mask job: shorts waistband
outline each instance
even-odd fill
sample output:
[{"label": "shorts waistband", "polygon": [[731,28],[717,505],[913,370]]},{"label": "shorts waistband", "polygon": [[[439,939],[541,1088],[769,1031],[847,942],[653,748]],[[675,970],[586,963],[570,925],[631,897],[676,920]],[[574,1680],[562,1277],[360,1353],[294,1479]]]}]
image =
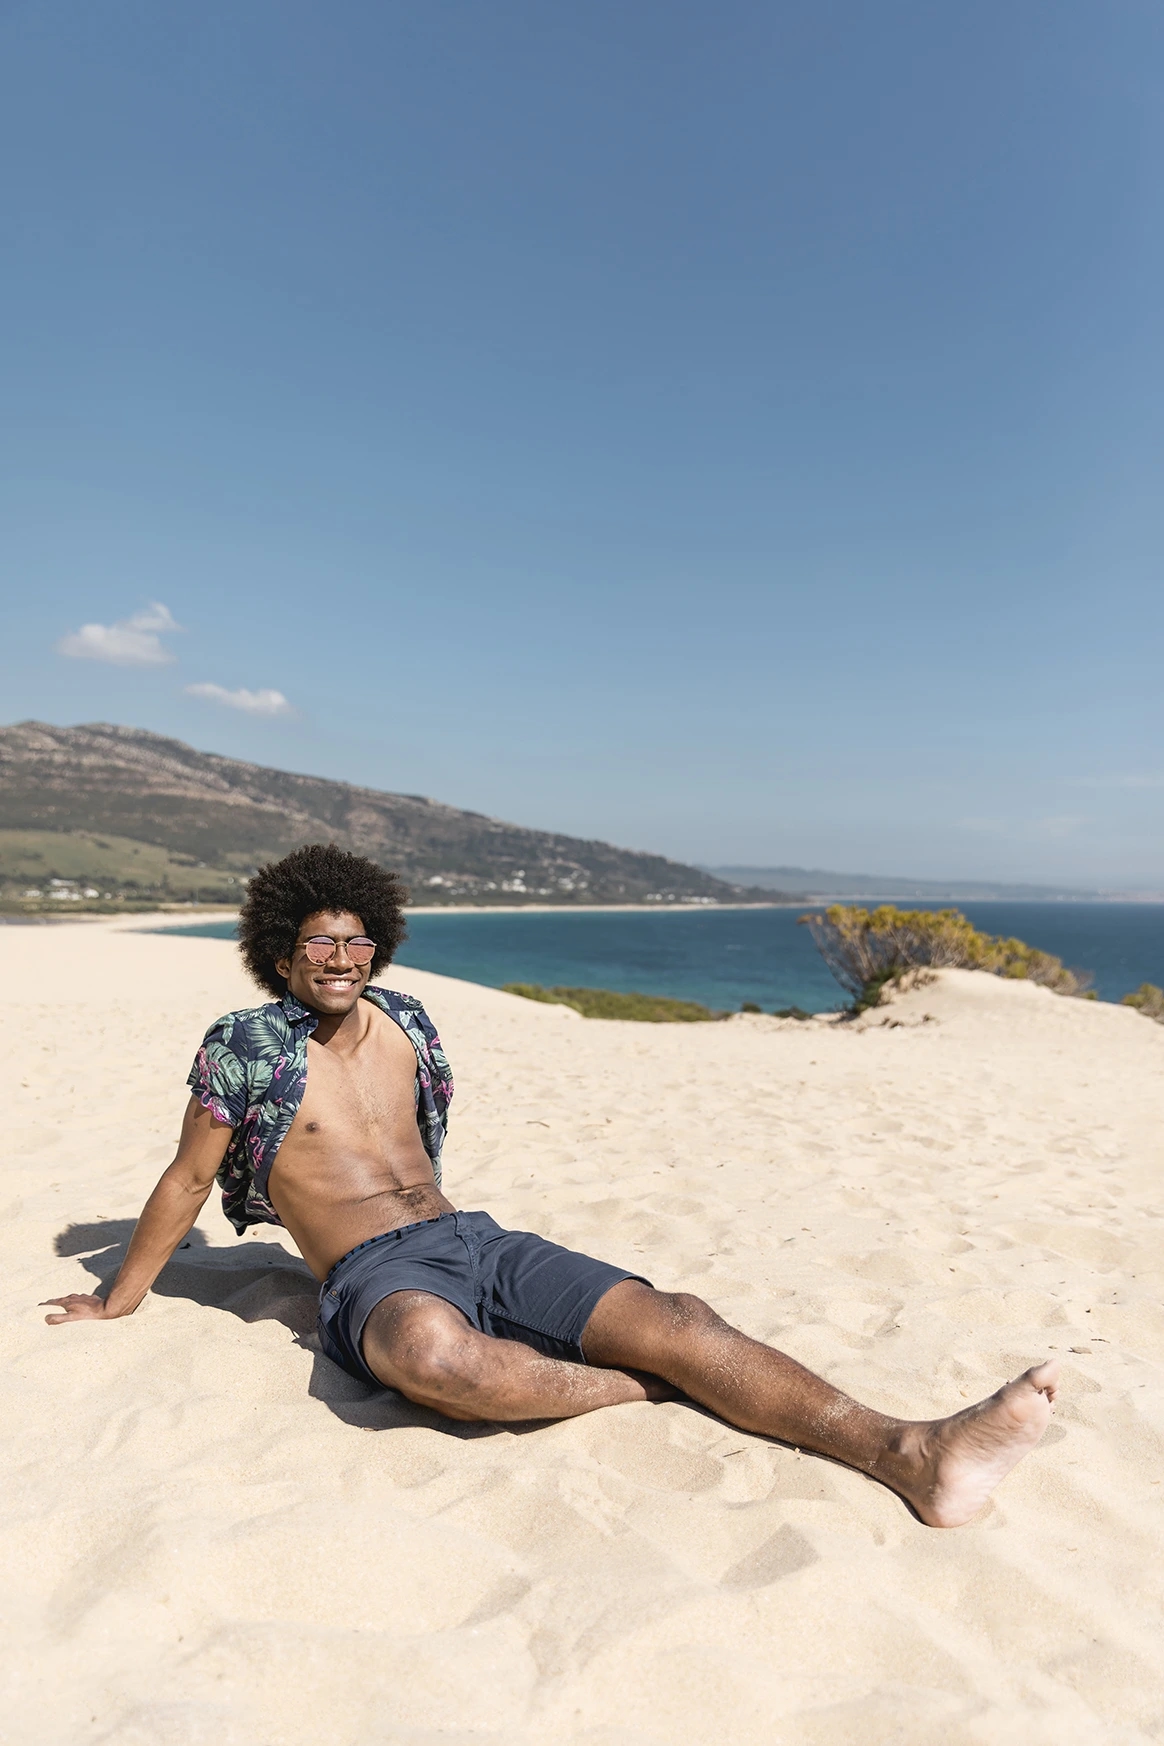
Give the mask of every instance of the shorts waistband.
[{"label": "shorts waistband", "polygon": [[322,1290],[326,1291],[334,1277],[343,1266],[356,1255],[373,1246],[404,1237],[408,1233],[432,1224],[438,1223],[443,1219],[456,1218],[456,1212],[440,1214],[433,1218],[414,1222],[398,1227],[365,1240],[345,1253],[331,1267],[323,1283]]}]

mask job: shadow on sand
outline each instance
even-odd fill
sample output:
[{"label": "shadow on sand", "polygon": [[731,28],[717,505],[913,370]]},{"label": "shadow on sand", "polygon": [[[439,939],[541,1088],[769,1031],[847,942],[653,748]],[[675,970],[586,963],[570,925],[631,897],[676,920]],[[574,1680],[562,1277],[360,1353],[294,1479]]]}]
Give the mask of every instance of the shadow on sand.
[{"label": "shadow on sand", "polygon": [[[307,1391],[347,1424],[370,1430],[422,1425],[465,1441],[506,1431],[514,1435],[538,1428],[542,1420],[523,1424],[459,1423],[412,1403],[392,1389],[369,1387],[323,1355],[315,1328],[320,1286],[303,1261],[272,1243],[242,1241],[231,1247],[212,1246],[201,1231],[193,1228],[151,1288],[157,1295],[182,1299],[236,1316],[246,1323],[275,1320],[289,1331],[297,1345],[313,1354],[313,1368]],[[54,1240],[56,1255],[77,1258],[95,1280],[98,1295],[104,1295],[123,1262],[136,1220],[117,1219],[68,1225]]]}]

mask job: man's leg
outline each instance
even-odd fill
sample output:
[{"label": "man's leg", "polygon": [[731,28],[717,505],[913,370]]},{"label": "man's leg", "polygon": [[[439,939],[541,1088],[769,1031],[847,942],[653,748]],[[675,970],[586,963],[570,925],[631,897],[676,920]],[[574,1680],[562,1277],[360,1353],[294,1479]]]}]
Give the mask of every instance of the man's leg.
[{"label": "man's leg", "polygon": [[655,1291],[637,1281],[625,1280],[608,1291],[593,1311],[582,1338],[588,1363],[651,1371],[738,1427],[824,1454],[871,1474],[904,1497],[930,1526],[958,1526],[977,1513],[1006,1472],[1038,1442],[1050,1418],[1059,1368],[1053,1361],[1034,1368],[984,1401],[944,1420],[915,1422],[892,1419],[859,1404],[782,1353],[735,1331],[698,1298]]},{"label": "man's leg", "polygon": [[1054,1362],[1034,1368],[987,1400],[941,1421],[896,1420],[864,1407],[785,1355],[734,1330],[697,1298],[657,1291],[628,1279],[606,1292],[589,1319],[583,1338],[586,1367],[548,1358],[521,1345],[481,1335],[458,1310],[428,1293],[395,1292],[371,1313],[363,1337],[364,1360],[383,1383],[453,1419],[508,1421],[575,1416],[608,1405],[670,1397],[675,1388],[739,1427],[827,1455],[870,1474],[904,1497],[930,1526],[953,1527],[971,1519],[1011,1467],[1038,1442],[1049,1419],[1058,1373]]},{"label": "man's leg", "polygon": [[370,1314],[362,1338],[363,1358],[378,1379],[418,1404],[428,1406],[453,1419],[465,1421],[516,1421],[577,1416],[603,1406],[673,1397],[675,1391],[653,1376],[633,1376],[614,1366],[595,1368],[551,1358],[517,1342],[494,1338],[478,1332],[458,1309],[430,1293],[410,1290],[391,1293]]}]

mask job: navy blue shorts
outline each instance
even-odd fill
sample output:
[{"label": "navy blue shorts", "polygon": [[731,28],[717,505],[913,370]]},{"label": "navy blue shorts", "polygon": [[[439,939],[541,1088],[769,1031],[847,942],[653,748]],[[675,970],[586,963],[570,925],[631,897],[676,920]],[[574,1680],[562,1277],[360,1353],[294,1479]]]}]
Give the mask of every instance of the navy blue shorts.
[{"label": "navy blue shorts", "polygon": [[505,1231],[485,1212],[457,1212],[399,1228],[362,1243],[335,1262],[320,1291],[319,1333],[324,1353],[354,1376],[374,1386],[383,1386],[364,1362],[360,1342],[371,1311],[387,1296],[401,1290],[425,1291],[455,1306],[484,1334],[522,1342],[547,1355],[584,1363],[580,1339],[597,1301],[614,1285],[629,1278],[651,1283],[626,1270],[574,1253],[531,1233]]}]

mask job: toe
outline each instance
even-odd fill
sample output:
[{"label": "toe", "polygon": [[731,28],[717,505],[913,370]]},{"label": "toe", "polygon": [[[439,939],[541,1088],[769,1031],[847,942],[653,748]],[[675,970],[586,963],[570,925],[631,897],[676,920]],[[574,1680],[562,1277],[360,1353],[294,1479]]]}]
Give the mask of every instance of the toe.
[{"label": "toe", "polygon": [[1051,1359],[1029,1369],[1021,1380],[1028,1382],[1035,1391],[1046,1396],[1049,1401],[1054,1400],[1059,1377],[1059,1362],[1055,1359]]}]

